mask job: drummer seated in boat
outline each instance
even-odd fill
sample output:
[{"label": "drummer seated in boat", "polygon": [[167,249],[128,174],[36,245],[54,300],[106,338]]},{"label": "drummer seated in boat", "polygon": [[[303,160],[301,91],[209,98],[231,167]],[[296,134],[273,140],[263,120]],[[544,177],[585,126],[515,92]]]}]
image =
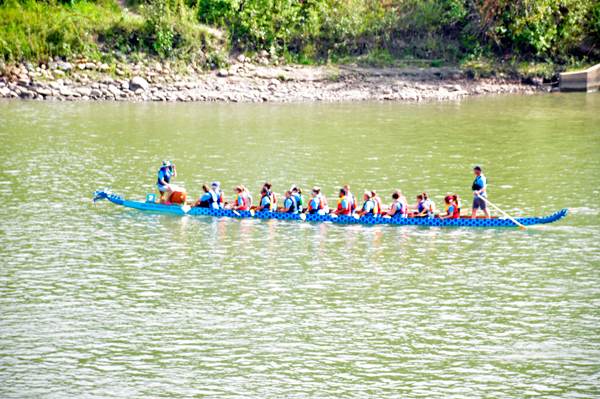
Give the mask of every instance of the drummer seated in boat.
[{"label": "drummer seated in boat", "polygon": [[265,185],[261,190],[261,195],[260,206],[259,206],[254,210],[257,212],[271,212],[272,210],[272,197],[269,192],[268,188]]},{"label": "drummer seated in boat", "polygon": [[371,192],[365,192],[364,197],[364,203],[362,209],[355,214],[359,216],[374,217],[378,216],[379,212],[377,202],[373,200]]},{"label": "drummer seated in boat", "polygon": [[161,194],[161,202],[163,202],[167,205],[170,205],[170,198],[174,192],[176,187],[170,184],[170,179],[177,177],[175,165],[168,162],[169,161],[164,160],[162,165],[158,173],[158,180],[157,185],[158,189]]},{"label": "drummer seated in boat", "polygon": [[288,213],[300,213],[298,209],[298,206],[295,198],[291,190],[289,190],[285,192],[285,197],[284,204],[283,208],[279,208],[279,212]]}]

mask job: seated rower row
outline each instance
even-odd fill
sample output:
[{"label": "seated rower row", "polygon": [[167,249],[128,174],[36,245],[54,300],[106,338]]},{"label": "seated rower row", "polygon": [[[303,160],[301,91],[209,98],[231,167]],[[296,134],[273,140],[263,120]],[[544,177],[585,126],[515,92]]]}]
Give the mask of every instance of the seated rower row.
[{"label": "seated rower row", "polygon": [[[219,183],[215,182],[210,190],[207,185],[202,186],[205,193],[193,206],[205,207],[215,209],[229,209],[237,211],[274,212],[319,214],[324,215],[331,214],[336,216],[341,215],[360,217],[392,217],[405,218],[409,216],[409,209],[418,209],[410,217],[435,217],[435,203],[429,199],[427,193],[418,194],[416,206],[409,206],[401,191],[397,190],[392,196],[392,203],[387,212],[383,208],[382,201],[375,190],[364,192],[364,202],[361,208],[357,211],[357,200],[349,191],[350,186],[346,185],[340,189],[339,198],[336,209],[330,209],[326,198],[322,193],[320,188],[316,187],[311,191],[312,198],[307,209],[303,209],[301,190],[296,185],[286,191],[283,207],[277,207],[277,196],[271,189],[272,183],[265,183],[261,190],[261,199],[258,206],[252,206],[252,197],[247,189],[242,185],[235,187],[236,197],[232,205],[223,202],[224,194],[219,188]],[[440,218],[457,218],[461,215],[457,195],[445,197],[447,215],[440,215]]]}]

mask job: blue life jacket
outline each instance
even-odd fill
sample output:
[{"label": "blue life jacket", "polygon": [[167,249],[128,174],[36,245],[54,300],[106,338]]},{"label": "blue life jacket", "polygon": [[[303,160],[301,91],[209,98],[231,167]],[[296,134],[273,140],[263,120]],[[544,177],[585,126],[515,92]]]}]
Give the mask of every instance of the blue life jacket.
[{"label": "blue life jacket", "polygon": [[[172,174],[168,169],[167,171],[163,172],[163,179],[165,183],[169,184],[170,182],[170,178]],[[162,186],[160,175],[161,175],[162,169],[161,169],[158,174],[158,179],[157,184],[158,186]]]},{"label": "blue life jacket", "polygon": [[371,207],[370,211],[369,211],[363,216],[375,216],[374,209],[375,211],[375,204],[373,200],[372,199],[368,199],[363,205],[363,212],[365,209],[367,204],[370,202],[372,206]]},{"label": "blue life jacket", "polygon": [[296,203],[298,210],[299,213],[301,213],[303,209],[303,205],[302,196],[299,194],[292,194],[292,196],[294,199]]},{"label": "blue life jacket", "polygon": [[[298,213],[298,208],[296,200],[294,196],[293,195],[288,198],[286,198],[286,202],[289,198],[290,199],[292,203],[288,210],[288,213]],[[285,201],[284,204],[285,206]]]},{"label": "blue life jacket", "polygon": [[396,207],[396,211],[394,215],[391,217],[396,217],[401,218],[402,216],[403,205],[398,199],[395,203]]},{"label": "blue life jacket", "polygon": [[270,195],[267,193],[268,194],[262,197],[260,202],[260,206],[263,206],[263,199],[268,197],[269,203],[268,205],[264,205],[264,208],[260,211],[263,212],[271,212],[271,205],[272,207],[271,199]]}]

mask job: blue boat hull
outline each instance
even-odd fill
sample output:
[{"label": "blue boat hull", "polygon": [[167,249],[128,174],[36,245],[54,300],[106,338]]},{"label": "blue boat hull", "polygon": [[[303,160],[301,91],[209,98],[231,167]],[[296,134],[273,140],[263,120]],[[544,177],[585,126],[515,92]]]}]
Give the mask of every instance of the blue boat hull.
[{"label": "blue boat hull", "polygon": [[[518,227],[515,223],[507,219],[445,219],[413,218],[385,218],[363,217],[356,219],[350,216],[340,216],[336,218],[326,215],[306,214],[306,221],[315,222],[329,222],[341,224],[386,225],[406,225],[439,226],[490,227]],[[253,217],[249,211],[238,211],[238,215],[231,210],[222,209],[217,210],[205,208],[193,208],[139,201],[129,201],[119,196],[106,192],[100,191],[95,193],[95,199],[107,199],[113,203],[134,209],[183,215],[200,215],[217,217],[250,218],[289,220],[302,220],[298,214],[262,212],[256,212]],[[537,218],[516,218],[518,222],[525,226],[553,223],[567,216],[568,209],[564,209],[551,215]]]}]

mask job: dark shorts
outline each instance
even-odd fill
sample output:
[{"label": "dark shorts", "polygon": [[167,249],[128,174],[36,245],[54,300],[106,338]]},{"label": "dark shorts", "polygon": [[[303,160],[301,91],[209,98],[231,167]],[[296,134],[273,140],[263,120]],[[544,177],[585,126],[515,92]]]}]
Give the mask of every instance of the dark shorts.
[{"label": "dark shorts", "polygon": [[475,197],[473,201],[473,205],[472,208],[477,209],[486,210],[487,206],[487,204],[483,199],[476,197]]}]

